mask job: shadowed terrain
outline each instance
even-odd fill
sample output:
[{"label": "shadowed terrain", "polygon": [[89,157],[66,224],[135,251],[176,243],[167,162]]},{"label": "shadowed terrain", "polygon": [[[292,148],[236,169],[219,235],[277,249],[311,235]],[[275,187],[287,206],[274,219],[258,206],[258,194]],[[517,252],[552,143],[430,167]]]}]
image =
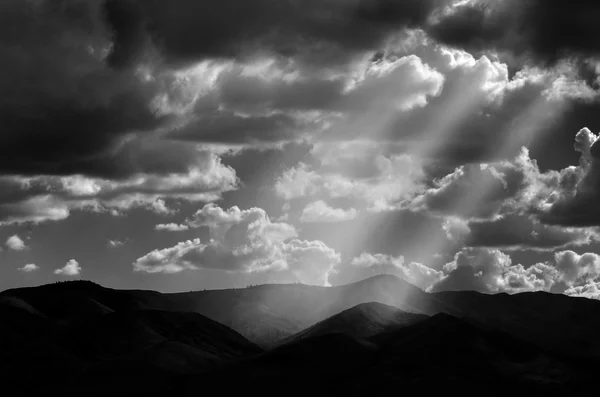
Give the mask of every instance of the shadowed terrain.
[{"label": "shadowed terrain", "polygon": [[166,294],[151,291],[115,290],[82,280],[0,292],[0,320],[1,382],[19,387],[22,395],[43,395],[51,392],[66,395],[196,395],[203,390],[220,390],[221,395],[248,393],[300,395],[393,395],[398,390],[425,395],[450,392],[466,395],[504,395],[518,389],[529,395],[585,395],[600,364],[600,301],[542,293],[488,295],[472,292],[427,293],[393,276],[377,276],[356,283],[330,288],[301,285],[267,285],[238,289]]}]

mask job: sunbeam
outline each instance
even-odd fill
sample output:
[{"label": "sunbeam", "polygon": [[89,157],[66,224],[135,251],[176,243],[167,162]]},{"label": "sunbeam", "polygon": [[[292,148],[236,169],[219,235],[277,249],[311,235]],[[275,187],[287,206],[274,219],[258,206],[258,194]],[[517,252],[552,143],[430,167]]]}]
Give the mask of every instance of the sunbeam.
[{"label": "sunbeam", "polygon": [[[565,102],[552,100],[541,96],[519,115],[503,134],[503,138],[494,155],[499,158],[510,158],[522,145],[531,144],[539,137],[539,133],[544,130],[545,125],[561,115],[565,107]],[[463,213],[475,213],[485,202],[495,185],[491,179],[483,179],[477,188],[464,191],[447,204],[448,212]],[[421,236],[422,243],[417,250],[423,256],[446,251],[454,242],[441,238],[432,238],[428,230],[415,231]]]}]

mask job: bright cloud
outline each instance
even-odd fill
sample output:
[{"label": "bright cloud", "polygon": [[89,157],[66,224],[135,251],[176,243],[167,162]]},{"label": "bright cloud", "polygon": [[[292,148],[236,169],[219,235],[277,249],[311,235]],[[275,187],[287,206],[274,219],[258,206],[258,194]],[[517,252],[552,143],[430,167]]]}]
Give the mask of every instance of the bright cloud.
[{"label": "bright cloud", "polygon": [[36,271],[39,270],[39,266],[38,266],[34,264],[25,264],[25,265],[19,268],[18,270],[25,273],[31,273]]},{"label": "bright cloud", "polygon": [[55,270],[53,274],[64,276],[73,277],[78,276],[81,272],[82,268],[81,267],[77,261],[73,259],[71,259],[66,263],[64,267]]},{"label": "bright cloud", "polygon": [[17,235],[13,235],[6,240],[5,244],[9,249],[17,251],[22,251],[27,249],[27,247],[24,241]]},{"label": "bright cloud", "polygon": [[158,224],[155,226],[155,230],[160,231],[169,231],[174,232],[181,231],[185,231],[189,229],[189,226],[184,224],[170,223],[166,224]]},{"label": "bright cloud", "polygon": [[340,260],[339,255],[320,241],[305,241],[297,239],[298,233],[295,227],[286,223],[271,221],[265,211],[259,208],[241,209],[237,207],[232,207],[226,210],[213,204],[207,204],[188,219],[187,224],[190,228],[209,227],[210,239],[204,243],[199,239],[189,240],[172,247],[153,251],[135,261],[133,270],[151,273],[176,273],[186,270],[205,268],[216,269],[232,273],[247,273],[282,272],[290,275],[291,280],[299,280],[322,285],[327,283],[327,276]]},{"label": "bright cloud", "polygon": [[357,211],[352,208],[348,209],[334,208],[328,205],[325,201],[320,200],[311,203],[306,206],[302,212],[300,219],[301,222],[308,223],[324,223],[345,221],[355,219],[357,215]]}]

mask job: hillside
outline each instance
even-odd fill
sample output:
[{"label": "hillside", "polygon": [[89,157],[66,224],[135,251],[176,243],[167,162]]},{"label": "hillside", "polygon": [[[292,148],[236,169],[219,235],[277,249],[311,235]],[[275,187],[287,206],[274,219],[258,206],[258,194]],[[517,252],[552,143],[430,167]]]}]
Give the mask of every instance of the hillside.
[{"label": "hillside", "polygon": [[[409,395],[432,396],[451,394],[466,396],[479,396],[483,394],[491,396],[521,395],[534,396],[592,395],[595,385],[595,364],[570,360],[526,343],[508,334],[483,329],[466,321],[444,314],[438,314],[413,324],[367,338],[357,338],[344,333],[328,333],[292,341],[255,358],[189,378],[182,382],[181,392],[185,395],[195,395],[194,385],[200,383],[210,387],[218,387],[223,395],[258,394],[265,396],[278,396],[284,390],[289,396],[394,396],[400,391]],[[230,378],[236,378],[236,383],[226,382]]]},{"label": "hillside", "polygon": [[280,343],[287,343],[307,338],[328,334],[343,334],[348,335],[354,338],[366,338],[401,327],[411,325],[424,320],[429,317],[424,315],[405,312],[395,307],[376,302],[371,302],[358,305],[334,315],[292,336],[281,341]]},{"label": "hillside", "polygon": [[[282,393],[280,388],[295,385],[289,395],[305,395],[317,389],[321,395],[353,395],[355,389],[369,396],[368,390],[378,390],[378,396],[393,392],[387,385],[398,384],[405,391],[459,392],[462,385],[471,385],[464,393],[476,395],[486,384],[494,384],[494,392],[518,387],[543,395],[570,389],[585,391],[593,369],[600,367],[600,301],[543,293],[485,295],[474,291],[427,293],[393,276],[377,276],[351,284],[329,288],[301,285],[265,285],[248,288],[168,294],[151,291],[108,289],[93,283],[80,281],[8,290],[0,293],[0,344],[2,355],[0,382],[21,384],[23,396],[36,391],[36,385],[63,395],[148,395],[173,393],[173,387],[181,385],[181,393],[198,384],[224,387],[232,393],[254,390],[249,385],[268,384],[263,395]],[[266,352],[244,336],[272,349]],[[499,385],[504,377],[511,380]]]},{"label": "hillside", "polygon": [[[262,350],[231,329],[197,313],[141,309],[128,294],[85,283],[70,283],[6,292],[0,296],[0,349],[2,353],[0,376],[4,381],[23,385],[22,394],[34,393],[36,385],[47,390],[58,390],[62,393],[110,395],[124,391],[147,392],[168,387],[171,377],[187,373],[195,373],[225,362],[259,354]],[[68,382],[63,376],[69,373]],[[95,385],[92,391],[89,385]]]}]

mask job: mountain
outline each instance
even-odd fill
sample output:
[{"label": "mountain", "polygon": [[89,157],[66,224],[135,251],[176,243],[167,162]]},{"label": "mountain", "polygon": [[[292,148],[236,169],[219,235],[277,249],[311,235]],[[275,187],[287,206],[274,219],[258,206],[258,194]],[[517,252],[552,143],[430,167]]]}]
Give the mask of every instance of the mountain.
[{"label": "mountain", "polygon": [[284,339],[335,314],[362,303],[377,302],[394,306],[407,312],[425,314],[434,314],[440,311],[443,305],[430,295],[416,287],[394,276],[385,275],[374,277],[351,284],[332,287],[309,286],[300,284],[264,285],[241,289],[229,290],[206,291],[166,295],[188,310],[200,313],[234,329],[255,343],[266,348],[274,346]]},{"label": "mountain", "polygon": [[[297,284],[256,286],[247,288],[167,294],[151,291],[110,289],[82,280],[0,292],[0,382],[20,385],[20,395],[34,394],[36,385],[60,395],[165,395],[197,392],[210,386],[233,392],[302,395],[389,395],[391,384],[411,393],[462,391],[468,395],[524,389],[532,395],[568,394],[586,395],[592,370],[600,366],[600,301],[539,292],[490,295],[467,291],[427,293],[393,276],[378,276],[347,285],[332,287],[320,287]],[[171,389],[181,384],[181,391]]]},{"label": "mountain", "polygon": [[[596,386],[595,373],[598,363],[570,360],[532,345],[503,332],[486,330],[467,321],[445,314],[438,314],[417,322],[366,338],[358,338],[345,333],[326,333],[294,340],[256,357],[183,380],[178,394],[194,396],[200,383],[211,390],[219,390],[222,395],[257,394],[264,396],[277,396],[283,393],[290,396],[390,396],[400,394],[427,396],[453,394],[465,396],[478,396],[483,394],[491,396],[522,395],[534,396],[593,395]],[[233,378],[237,382],[227,382]]]},{"label": "mountain", "polygon": [[115,290],[84,282],[59,283],[32,288],[21,288],[0,292],[0,297],[19,299],[43,315],[68,321],[68,317],[85,317],[90,315],[127,310],[155,310],[198,313],[235,330],[247,339],[264,348],[270,348],[329,317],[360,304],[374,302],[390,305],[408,313],[431,315],[445,313],[467,320],[484,328],[502,330],[543,348],[553,349],[565,355],[600,357],[600,316],[589,315],[600,312],[600,301],[542,292],[491,295],[468,291],[428,293],[394,276],[380,275],[350,284],[332,287],[309,286],[300,284],[263,285],[245,288],[166,294],[153,291],[129,290]]},{"label": "mountain", "polygon": [[328,334],[343,334],[348,335],[354,338],[366,338],[372,336],[394,329],[411,325],[424,320],[429,316],[405,312],[395,307],[376,302],[371,302],[367,303],[363,303],[334,315],[290,337],[280,341],[280,345],[298,340]]},{"label": "mountain", "polygon": [[0,296],[12,296],[25,300],[43,313],[54,317],[69,316],[88,316],[92,313],[123,310],[146,309],[199,313],[235,330],[254,343],[266,348],[274,346],[281,340],[299,332],[335,314],[362,303],[375,302],[387,304],[411,313],[434,314],[440,311],[443,306],[428,294],[416,287],[394,276],[382,275],[347,285],[332,287],[321,287],[298,284],[262,285],[238,289],[214,290],[165,294],[153,291],[131,290],[114,290],[83,281],[48,285],[32,288],[22,288],[4,291]]},{"label": "mountain", "polygon": [[22,385],[21,395],[37,392],[35,385],[43,386],[46,391],[59,390],[60,394],[111,395],[127,392],[149,392],[170,387],[172,378],[185,373],[195,373],[225,362],[259,354],[262,350],[231,329],[197,313],[148,309],[128,293],[106,289],[92,283],[73,282],[28,289],[6,291],[0,295],[0,376],[4,381]]}]

